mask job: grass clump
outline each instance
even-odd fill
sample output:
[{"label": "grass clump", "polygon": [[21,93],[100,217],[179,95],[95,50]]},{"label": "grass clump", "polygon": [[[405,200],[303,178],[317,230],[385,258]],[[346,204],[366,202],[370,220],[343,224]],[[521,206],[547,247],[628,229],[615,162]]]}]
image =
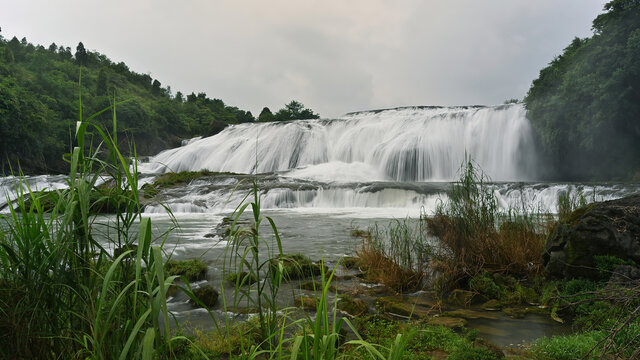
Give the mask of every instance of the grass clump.
[{"label": "grass clump", "polygon": [[207,271],[208,270],[207,265],[198,259],[193,259],[189,260],[184,260],[178,261],[174,260],[170,260],[166,263],[165,268],[168,275],[175,276],[181,276],[185,278],[189,281],[197,281],[206,279]]},{"label": "grass clump", "polygon": [[467,160],[461,169],[459,181],[452,186],[448,202],[437,207],[434,217],[426,219],[430,232],[439,238],[441,247],[437,252],[435,262],[442,275],[439,286],[446,288],[458,286],[473,277],[486,271],[506,273],[521,277],[539,274],[543,269],[541,256],[546,235],[536,231],[542,227],[539,216],[531,213],[526,209],[520,212],[512,209],[506,214],[500,211],[494,191],[487,183],[487,178],[477,169],[471,160]]},{"label": "grass clump", "polygon": [[210,358],[215,359],[231,355],[242,355],[248,349],[259,344],[263,341],[260,331],[260,327],[256,320],[239,323],[239,324],[211,331],[204,332],[197,329],[194,332],[194,341],[190,352],[193,358],[201,358],[201,352]]},{"label": "grass clump", "polygon": [[392,221],[388,226],[381,227],[376,224],[369,229],[370,236],[364,238],[361,247],[356,252],[358,259],[358,264],[362,265],[366,276],[369,281],[384,283],[388,287],[396,291],[414,291],[420,288],[423,284],[431,254],[431,247],[428,235],[424,227],[425,223],[422,218],[415,223],[408,219]]}]

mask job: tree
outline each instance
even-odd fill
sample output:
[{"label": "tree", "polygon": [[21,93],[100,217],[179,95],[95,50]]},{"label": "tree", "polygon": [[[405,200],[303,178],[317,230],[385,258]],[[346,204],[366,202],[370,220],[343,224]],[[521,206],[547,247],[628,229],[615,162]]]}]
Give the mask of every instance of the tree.
[{"label": "tree", "polygon": [[564,180],[617,179],[627,179],[640,172],[640,91],[640,35],[640,2],[636,0],[613,0],[605,5],[606,13],[599,15],[593,22],[594,35],[586,39],[575,38],[547,67],[541,70],[538,78],[534,80],[525,100],[529,118],[538,135],[544,152],[559,178]]},{"label": "tree", "polygon": [[161,93],[161,83],[157,79],[153,81],[152,86],[152,94],[156,95],[160,95]]},{"label": "tree", "polygon": [[267,122],[274,121],[274,116],[270,109],[268,107],[264,107],[260,113],[258,117],[258,121],[261,122]]},{"label": "tree", "polygon": [[285,108],[279,110],[274,116],[274,120],[279,121],[283,121],[303,119],[318,119],[320,116],[309,109],[305,108],[303,104],[297,101],[293,100],[291,102],[285,105]]},{"label": "tree", "polygon": [[105,95],[107,92],[107,82],[108,82],[106,73],[104,68],[101,68],[98,74],[98,77],[96,85],[96,94],[99,95]]},{"label": "tree", "polygon": [[55,53],[56,52],[58,47],[57,46],[54,41],[49,47],[48,49],[50,52]]},{"label": "tree", "polygon": [[79,43],[76,48],[75,58],[77,63],[80,65],[86,65],[88,57],[86,50],[82,42],[79,42]]}]

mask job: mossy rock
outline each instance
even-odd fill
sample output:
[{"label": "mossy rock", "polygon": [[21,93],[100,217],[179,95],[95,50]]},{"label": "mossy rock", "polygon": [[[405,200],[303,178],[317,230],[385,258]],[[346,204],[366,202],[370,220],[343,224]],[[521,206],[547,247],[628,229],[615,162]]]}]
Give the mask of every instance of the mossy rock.
[{"label": "mossy rock", "polygon": [[524,317],[528,314],[532,313],[537,314],[548,314],[548,309],[537,307],[526,307],[521,306],[517,307],[506,307],[502,309],[505,314],[513,318],[519,319]]},{"label": "mossy rock", "polygon": [[[205,306],[210,308],[216,306],[219,295],[218,291],[208,284],[206,284],[198,288],[193,289],[193,293]],[[198,305],[197,303],[190,299],[190,303]]]},{"label": "mossy rock", "polygon": [[299,296],[294,299],[294,306],[301,308],[305,310],[316,310],[316,305],[319,300],[315,297],[303,296]]},{"label": "mossy rock", "polygon": [[286,280],[294,280],[303,279],[319,275],[328,270],[326,266],[322,266],[313,262],[307,257],[301,254],[285,254],[270,260],[270,270],[273,272],[277,271],[279,262],[281,262],[283,267],[283,278]]},{"label": "mossy rock", "polygon": [[477,319],[483,319],[494,320],[498,318],[494,313],[489,313],[484,311],[480,311],[469,309],[456,309],[442,313],[443,316],[457,317],[466,319],[470,320]]},{"label": "mossy rock", "polygon": [[250,274],[247,272],[242,272],[238,274],[234,272],[233,273],[229,273],[226,277],[226,281],[231,284],[233,285],[237,284],[246,285],[250,285],[255,283],[258,281],[254,274]]},{"label": "mossy rock", "polygon": [[191,260],[186,260],[178,261],[172,260],[168,261],[165,265],[165,272],[169,275],[184,276],[189,282],[194,281],[205,280],[207,273],[207,265],[198,259],[193,259]]},{"label": "mossy rock", "polygon": [[495,299],[500,299],[505,295],[506,289],[502,286],[496,283],[496,282],[490,273],[484,272],[471,278],[468,282],[470,289],[478,293],[483,294],[490,298]]},{"label": "mossy rock", "polygon": [[367,304],[361,299],[355,299],[348,296],[340,296],[338,303],[338,309],[347,313],[353,316],[363,316],[368,314],[369,310]]},{"label": "mossy rock", "polygon": [[159,191],[153,184],[147,183],[142,186],[141,189],[143,193],[143,197],[148,199],[151,198],[155,197],[159,192]]},{"label": "mossy rock", "polygon": [[405,299],[398,297],[380,297],[376,299],[376,307],[382,312],[392,315],[416,319],[426,318],[432,314],[432,309],[427,309],[421,306],[414,301]]},{"label": "mossy rock", "polygon": [[498,300],[494,299],[491,299],[481,305],[481,307],[483,310],[490,311],[494,311],[499,310],[502,308],[502,304]]},{"label": "mossy rock", "polygon": [[[321,282],[312,280],[313,281],[309,281],[299,284],[299,288],[303,290],[314,291],[321,293],[323,290],[323,286]],[[336,291],[336,287],[332,285],[329,285],[328,290],[330,292],[334,292]]]},{"label": "mossy rock", "polygon": [[467,324],[467,320],[463,318],[459,317],[441,316],[431,318],[427,321],[429,325],[439,326],[443,326],[447,328],[454,329],[460,329],[464,328]]},{"label": "mossy rock", "polygon": [[344,256],[342,259],[341,264],[347,269],[352,269],[357,267],[358,265],[358,258],[353,256]]},{"label": "mossy rock", "polygon": [[474,303],[476,303],[488,300],[486,297],[481,296],[477,293],[472,291],[459,289],[454,289],[449,295],[447,299],[449,303],[460,306],[468,307]]}]

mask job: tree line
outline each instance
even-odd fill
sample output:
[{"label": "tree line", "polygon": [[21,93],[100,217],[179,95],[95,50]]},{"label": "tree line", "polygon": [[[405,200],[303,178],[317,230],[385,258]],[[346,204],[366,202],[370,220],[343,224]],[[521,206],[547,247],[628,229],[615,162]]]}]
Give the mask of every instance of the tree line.
[{"label": "tree line", "polygon": [[564,180],[619,180],[640,179],[640,0],[612,0],[604,6],[604,13],[594,18],[592,26],[593,36],[584,39],[576,38],[548,66],[541,70],[538,78],[534,81],[524,100],[530,120],[537,133],[542,149],[551,167],[551,175]]},{"label": "tree line", "polygon": [[[249,111],[225,104],[221,99],[210,98],[203,92],[184,95],[179,91],[173,94],[171,89],[149,75],[134,72],[123,62],[115,62],[99,52],[87,50],[81,41],[74,50],[54,43],[47,47],[29,43],[26,38],[6,40],[0,33],[0,166],[1,174],[18,173],[18,165],[24,173],[54,173],[66,171],[67,167],[62,155],[69,152],[76,122],[79,118],[80,100],[85,118],[109,106],[115,101],[127,100],[116,107],[119,139],[134,140],[138,154],[154,154],[164,149],[180,145],[181,140],[199,135],[208,136],[215,134],[229,125],[257,121],[274,121],[319,117],[295,100],[274,114],[266,107],[257,120]],[[111,111],[95,118],[105,129],[111,120]]]}]

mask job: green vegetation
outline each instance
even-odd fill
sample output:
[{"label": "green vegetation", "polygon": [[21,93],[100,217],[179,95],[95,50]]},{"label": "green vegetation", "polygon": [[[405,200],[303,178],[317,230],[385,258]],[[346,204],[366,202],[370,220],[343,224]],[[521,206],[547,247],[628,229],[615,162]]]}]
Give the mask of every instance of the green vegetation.
[{"label": "green vegetation", "polygon": [[[86,358],[101,359],[150,358],[157,349],[167,349],[167,353],[172,353],[172,344],[181,337],[170,337],[166,293],[175,277],[165,275],[162,247],[152,244],[150,219],[140,217],[138,198],[136,162],[122,155],[118,148],[115,114],[111,133],[106,132],[92,121],[95,117],[84,118],[81,112],[74,137],[76,145],[67,158],[70,163],[68,190],[60,192],[53,207],[44,207],[40,200],[42,193],[34,193],[21,183],[16,209],[10,208],[11,214],[0,216],[0,282],[3,293],[0,306],[0,358]],[[90,210],[100,198],[93,194],[99,190],[96,183],[100,175],[108,177],[111,191],[107,195],[115,205],[116,213],[107,244],[101,244],[93,236],[95,219]],[[97,158],[95,149],[86,140],[90,128],[101,138],[107,151],[106,162]],[[130,235],[134,223],[140,221],[137,239]],[[118,257],[112,256],[105,248],[120,249]]]},{"label": "green vegetation", "polygon": [[397,220],[392,221],[388,226],[380,226],[376,224],[367,231],[352,230],[350,235],[362,237],[363,241],[362,245],[356,252],[358,259],[357,263],[363,267],[368,281],[381,282],[395,291],[414,291],[419,289],[428,269],[428,263],[432,255],[424,219],[422,216],[416,224],[411,219]]},{"label": "green vegetation", "polygon": [[167,273],[172,276],[184,277],[187,281],[192,281],[205,280],[207,273],[207,265],[198,259],[193,259],[191,260],[187,260],[179,261],[169,260],[165,265],[165,269]]},{"label": "green vegetation", "polygon": [[640,133],[637,123],[640,112],[640,94],[637,90],[640,86],[640,3],[635,0],[613,0],[604,5],[605,12],[594,19],[592,27],[594,36],[584,39],[575,38],[570,45],[545,68],[541,70],[524,100],[529,111],[528,116],[539,135],[544,151],[553,164],[556,177],[564,179],[631,179],[640,171]]},{"label": "green vegetation", "polygon": [[[184,95],[180,92],[173,93],[169,86],[163,87],[160,81],[148,75],[134,72],[123,62],[116,63],[101,53],[87,50],[83,44],[79,43],[74,54],[71,48],[52,43],[49,47],[28,43],[26,38],[5,40],[0,34],[0,140],[0,173],[7,174],[20,168],[26,173],[64,173],[68,167],[59,154],[69,153],[69,143],[74,137],[77,110],[81,100],[84,113],[95,113],[113,104],[114,98],[128,100],[117,105],[118,135],[122,141],[126,138],[135,142],[138,154],[152,155],[164,149],[179,146],[182,139],[189,138],[199,135],[208,136],[218,133],[228,125],[256,121],[250,112],[225,104],[221,99],[211,99],[203,92]],[[293,100],[269,119],[263,117],[261,121],[319,118],[317,114]],[[94,121],[104,128],[110,127],[111,118],[107,112],[95,117]],[[124,155],[133,155],[133,150],[126,149]]]},{"label": "green vegetation", "polygon": [[300,254],[282,254],[270,260],[270,267],[271,271],[277,271],[279,266],[284,280],[292,280],[303,279],[321,274],[326,270],[323,265],[314,263],[307,256]]},{"label": "green vegetation", "polygon": [[268,107],[263,108],[263,109],[259,115],[257,121],[261,122],[280,121],[286,121],[302,119],[318,119],[320,116],[316,113],[315,113],[310,109],[305,108],[303,104],[294,100],[289,103],[285,105],[285,107],[281,109],[274,114],[271,111]]}]

